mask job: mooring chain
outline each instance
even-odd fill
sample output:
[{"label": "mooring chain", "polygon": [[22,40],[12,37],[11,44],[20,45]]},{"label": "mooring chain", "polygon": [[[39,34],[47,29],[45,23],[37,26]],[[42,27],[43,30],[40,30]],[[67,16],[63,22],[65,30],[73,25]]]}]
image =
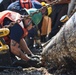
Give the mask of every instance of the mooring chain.
[{"label": "mooring chain", "polygon": [[16,22],[12,22],[8,25],[6,25],[3,27],[8,28],[13,26],[17,23],[19,23],[24,19],[30,17],[34,16],[33,15],[38,13],[41,12],[42,9],[46,7],[54,5],[60,2],[62,0],[55,0],[53,1],[49,4],[45,6],[44,6],[36,11],[32,13],[30,14],[32,15],[26,15],[28,16],[24,15],[25,16],[21,15],[21,18],[15,21]]}]

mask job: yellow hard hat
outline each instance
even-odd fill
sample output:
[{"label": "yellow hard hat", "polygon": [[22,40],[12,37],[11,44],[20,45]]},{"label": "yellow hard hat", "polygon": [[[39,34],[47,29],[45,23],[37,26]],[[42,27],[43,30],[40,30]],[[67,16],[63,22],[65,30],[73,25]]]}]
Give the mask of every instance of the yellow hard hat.
[{"label": "yellow hard hat", "polygon": [[65,22],[70,18],[66,15],[65,15],[61,17],[60,21],[63,22]]},{"label": "yellow hard hat", "polygon": [[48,11],[48,17],[52,12],[52,8],[53,7],[49,6],[50,5],[44,2],[41,2],[42,7],[43,6],[46,6]]}]

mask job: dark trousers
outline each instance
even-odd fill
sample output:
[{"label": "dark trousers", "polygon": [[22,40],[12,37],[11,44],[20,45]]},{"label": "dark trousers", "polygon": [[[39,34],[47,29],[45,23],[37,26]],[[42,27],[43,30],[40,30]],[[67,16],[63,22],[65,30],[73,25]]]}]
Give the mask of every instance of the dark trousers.
[{"label": "dark trousers", "polygon": [[63,24],[64,23],[60,22],[60,18],[65,15],[67,14],[68,8],[68,4],[56,4],[58,5],[53,5],[52,8],[53,10],[51,15],[50,16],[52,20],[52,30],[50,34],[49,35],[49,39],[50,39],[55,35],[57,34],[60,29],[63,25]]}]

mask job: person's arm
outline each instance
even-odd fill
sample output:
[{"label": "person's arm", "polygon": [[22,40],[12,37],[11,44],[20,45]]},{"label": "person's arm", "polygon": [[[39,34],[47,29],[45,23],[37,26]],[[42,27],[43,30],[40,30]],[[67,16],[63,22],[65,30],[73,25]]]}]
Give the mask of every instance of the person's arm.
[{"label": "person's arm", "polygon": [[20,48],[24,51],[29,55],[33,55],[33,54],[28,47],[25,40],[24,39],[23,37],[20,41]]},{"label": "person's arm", "polygon": [[20,48],[19,49],[19,45],[16,41],[12,40],[11,41],[10,45],[11,49],[11,52],[22,59],[26,61],[28,61],[30,58],[22,52]]}]

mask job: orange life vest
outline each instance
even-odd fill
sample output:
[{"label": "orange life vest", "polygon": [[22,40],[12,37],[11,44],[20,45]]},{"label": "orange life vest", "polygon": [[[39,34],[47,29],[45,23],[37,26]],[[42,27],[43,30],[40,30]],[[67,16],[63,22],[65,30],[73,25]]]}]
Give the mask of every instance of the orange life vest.
[{"label": "orange life vest", "polygon": [[20,19],[20,14],[18,13],[7,10],[0,12],[0,23],[2,26],[3,21],[6,17],[12,21],[16,22],[15,21],[19,19]]},{"label": "orange life vest", "polygon": [[[21,15],[18,13],[12,11],[6,10],[1,12],[0,13],[0,24],[3,28],[3,21],[6,17],[12,21],[14,22],[18,20],[19,18],[20,20]],[[28,33],[26,29],[25,29],[23,24],[21,23],[19,23],[19,24],[22,29],[24,33],[22,37],[22,38],[26,36]],[[5,40],[8,40],[7,36],[6,38],[5,36]],[[22,21],[21,20],[21,22],[22,22]]]},{"label": "orange life vest", "polygon": [[32,8],[32,4],[31,0],[20,0],[20,5],[21,3],[22,8],[26,8],[27,9]]}]

